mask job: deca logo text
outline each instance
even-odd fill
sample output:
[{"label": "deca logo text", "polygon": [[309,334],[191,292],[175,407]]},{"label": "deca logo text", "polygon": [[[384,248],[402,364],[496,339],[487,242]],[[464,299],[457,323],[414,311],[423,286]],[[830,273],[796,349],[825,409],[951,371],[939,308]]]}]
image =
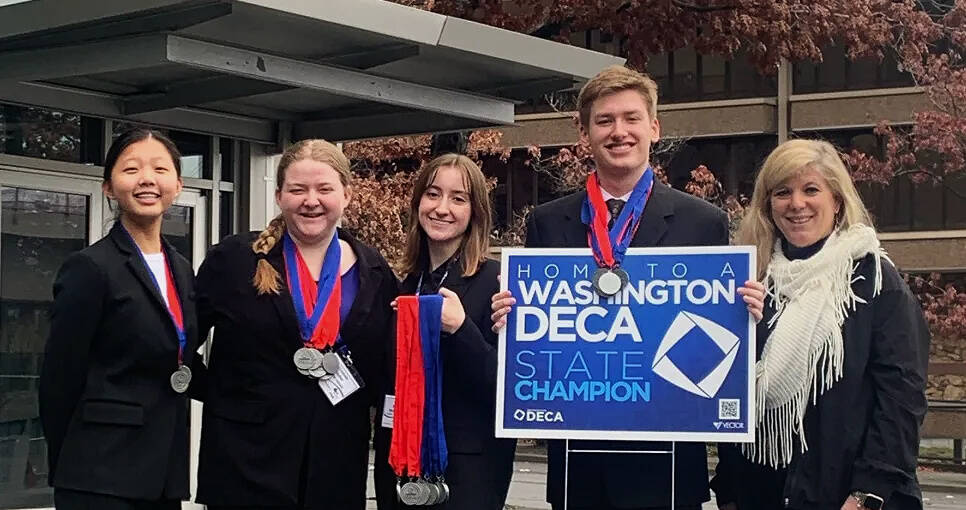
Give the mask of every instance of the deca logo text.
[{"label": "deca logo text", "polygon": [[717,421],[712,423],[718,431],[723,428],[728,429],[744,429],[744,423],[738,422],[727,422]]},{"label": "deca logo text", "polygon": [[536,422],[564,422],[562,415],[559,411],[554,411],[539,409],[529,409],[525,410],[521,409],[514,410],[513,416],[517,421]]}]

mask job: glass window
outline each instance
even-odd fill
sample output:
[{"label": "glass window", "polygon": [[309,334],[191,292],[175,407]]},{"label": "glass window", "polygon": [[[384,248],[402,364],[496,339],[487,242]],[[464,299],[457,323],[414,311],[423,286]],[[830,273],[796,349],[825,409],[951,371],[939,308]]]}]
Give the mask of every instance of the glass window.
[{"label": "glass window", "polygon": [[950,229],[961,229],[966,228],[966,173],[961,172],[946,177],[945,183],[946,189],[946,197],[945,228]]},{"label": "glass window", "polygon": [[677,189],[684,189],[691,177],[691,171],[703,164],[718,178],[727,194],[751,196],[757,172],[768,153],[777,146],[777,136],[743,136],[742,137],[689,140],[670,153],[652,158],[655,163],[661,164],[665,167],[670,184]]},{"label": "glass window", "polygon": [[164,213],[162,228],[162,233],[166,240],[173,245],[178,252],[193,264],[193,233],[192,222],[193,208],[189,206],[173,205]]},{"label": "glass window", "polygon": [[210,179],[212,174],[212,161],[210,137],[205,135],[173,130],[169,130],[152,126],[126,122],[114,122],[113,127],[113,135],[115,139],[125,130],[135,127],[140,127],[153,129],[166,135],[175,143],[182,155],[181,162],[181,177]]},{"label": "glass window", "polygon": [[99,164],[101,160],[100,154],[102,149],[101,121],[75,114],[21,106],[0,104],[0,154],[7,154],[77,163]]},{"label": "glass window", "polygon": [[[857,182],[858,190],[879,231],[937,230],[954,229],[966,227],[966,174],[955,174],[942,183],[924,182],[916,183],[905,177],[899,177],[884,185],[872,182]],[[824,131],[818,137],[828,140],[845,153],[854,150],[881,157],[883,140],[869,130]]]},{"label": "glass window", "polygon": [[728,62],[720,56],[714,55],[701,55],[700,87],[702,92],[701,96],[702,100],[723,99],[727,97],[728,88],[730,85],[728,77]]},{"label": "glass window", "polygon": [[659,54],[648,57],[646,71],[651,78],[658,84],[659,97],[661,101],[669,100],[667,95],[670,91],[669,60],[668,54]]},{"label": "glass window", "polygon": [[221,160],[221,180],[227,182],[234,182],[234,172],[235,154],[234,149],[235,145],[232,139],[222,137],[219,140],[219,153]]},{"label": "glass window", "polygon": [[221,192],[220,211],[219,217],[220,221],[219,228],[219,239],[223,239],[226,237],[235,233],[234,220],[233,193],[229,192]]},{"label": "glass window", "polygon": [[690,48],[685,48],[674,51],[672,63],[673,74],[671,86],[671,93],[674,101],[694,101],[699,99],[698,80],[698,58],[696,52]]},{"label": "glass window", "polygon": [[90,205],[86,195],[13,187],[2,187],[2,213],[0,217],[0,330],[0,507],[53,507],[52,493],[48,486],[47,450],[39,418],[37,395],[38,379],[49,329],[52,300],[51,287],[57,271],[68,255],[87,246]]},{"label": "glass window", "polygon": [[823,61],[819,63],[803,61],[794,64],[793,92],[797,94],[840,91],[914,86],[914,81],[909,74],[900,70],[895,50],[887,49],[882,59],[871,57],[849,60],[842,45],[823,47]]}]

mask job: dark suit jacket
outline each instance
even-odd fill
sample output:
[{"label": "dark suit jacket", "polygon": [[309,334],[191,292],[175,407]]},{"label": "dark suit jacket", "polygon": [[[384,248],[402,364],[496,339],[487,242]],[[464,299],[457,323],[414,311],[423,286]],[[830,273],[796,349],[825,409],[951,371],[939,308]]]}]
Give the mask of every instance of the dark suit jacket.
[{"label": "dark suit jacket", "polygon": [[[136,245],[117,223],[107,236],[91,246],[71,255],[62,266],[53,287],[53,315],[39,387],[41,418],[47,443],[52,486],[137,499],[184,498],[188,496],[188,438],[187,397],[172,390],[168,379],[178,366],[178,338],[167,308]],[[189,364],[197,344],[192,271],[190,264],[167,241],[162,243],[180,297],[187,338],[184,361]]]},{"label": "dark suit jacket", "polygon": [[[593,507],[602,504],[620,507],[657,507],[670,505],[670,461],[668,455],[602,454],[571,454],[568,505]],[[653,191],[644,211],[640,226],[632,242],[631,247],[723,245],[729,244],[727,220],[724,212],[704,201],[655,182]],[[581,222],[580,213],[586,192],[582,191],[537,207],[528,220],[526,247],[587,247],[587,227]],[[676,505],[695,505],[709,499],[706,453],[704,443],[677,443]],[[564,467],[564,441],[550,441],[548,451],[548,474],[547,499],[554,505],[563,505]],[[603,441],[571,441],[570,449],[593,449],[670,450],[670,443]]]},{"label": "dark suit jacket", "polygon": [[[459,296],[467,317],[461,327],[452,334],[441,334],[441,351],[443,370],[443,419],[449,457],[447,476],[452,495],[449,506],[439,506],[464,510],[503,508],[511,476],[516,441],[494,437],[498,337],[492,330],[490,304],[492,295],[499,291],[500,262],[489,260],[473,276],[463,277],[455,263],[442,285]],[[402,507],[397,501],[395,490],[395,476],[388,464],[388,452],[391,435],[390,429],[380,427],[377,431],[377,462],[376,472],[379,506],[381,510]],[[411,295],[415,293],[419,274],[412,274],[402,283],[402,293]]]},{"label": "dark suit jacket", "polygon": [[340,229],[339,236],[350,244],[358,259],[359,289],[348,315],[340,329],[342,341],[351,351],[351,358],[367,386],[333,407],[313,379],[299,373],[293,363],[293,353],[303,345],[290,293],[286,286],[282,242],[278,242],[265,259],[283,276],[281,294],[257,296],[252,284],[257,259],[250,246],[257,232],[228,237],[211,250],[200,269],[196,283],[200,331],[206,333],[214,325],[213,343],[204,385],[198,387],[204,407],[198,481],[198,502],[214,505],[276,506],[304,504],[308,508],[364,509],[366,495],[371,405],[382,393],[386,352],[391,342],[391,303],[399,285],[384,258]]}]

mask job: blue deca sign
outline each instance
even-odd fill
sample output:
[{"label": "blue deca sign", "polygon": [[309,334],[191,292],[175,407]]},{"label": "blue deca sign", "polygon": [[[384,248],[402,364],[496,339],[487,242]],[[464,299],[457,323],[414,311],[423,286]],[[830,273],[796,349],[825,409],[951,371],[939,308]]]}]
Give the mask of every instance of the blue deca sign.
[{"label": "blue deca sign", "polygon": [[595,292],[592,280],[597,267],[589,249],[538,249],[510,248],[502,250],[502,290],[510,290],[517,301],[500,336],[498,375],[496,430],[497,437],[749,442],[754,440],[754,386],[755,324],[737,290],[756,271],[753,247],[689,247],[685,248],[630,248],[622,264],[630,280],[619,293],[606,299]]}]

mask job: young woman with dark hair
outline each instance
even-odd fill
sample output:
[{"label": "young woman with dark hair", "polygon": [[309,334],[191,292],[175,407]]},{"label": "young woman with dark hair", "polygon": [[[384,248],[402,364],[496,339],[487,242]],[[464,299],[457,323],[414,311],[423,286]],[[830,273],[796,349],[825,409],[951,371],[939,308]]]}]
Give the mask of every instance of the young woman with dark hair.
[{"label": "young woman with dark hair", "polygon": [[181,501],[188,497],[188,433],[187,396],[196,338],[192,267],[161,235],[163,215],[182,189],[179,151],[167,137],[154,130],[134,129],[121,134],[108,151],[104,168],[103,192],[118,205],[118,218],[107,237],[70,256],[60,269],[53,288],[53,315],[39,387],[41,417],[48,446],[50,478],[57,509],[162,510],[181,508]]}]

